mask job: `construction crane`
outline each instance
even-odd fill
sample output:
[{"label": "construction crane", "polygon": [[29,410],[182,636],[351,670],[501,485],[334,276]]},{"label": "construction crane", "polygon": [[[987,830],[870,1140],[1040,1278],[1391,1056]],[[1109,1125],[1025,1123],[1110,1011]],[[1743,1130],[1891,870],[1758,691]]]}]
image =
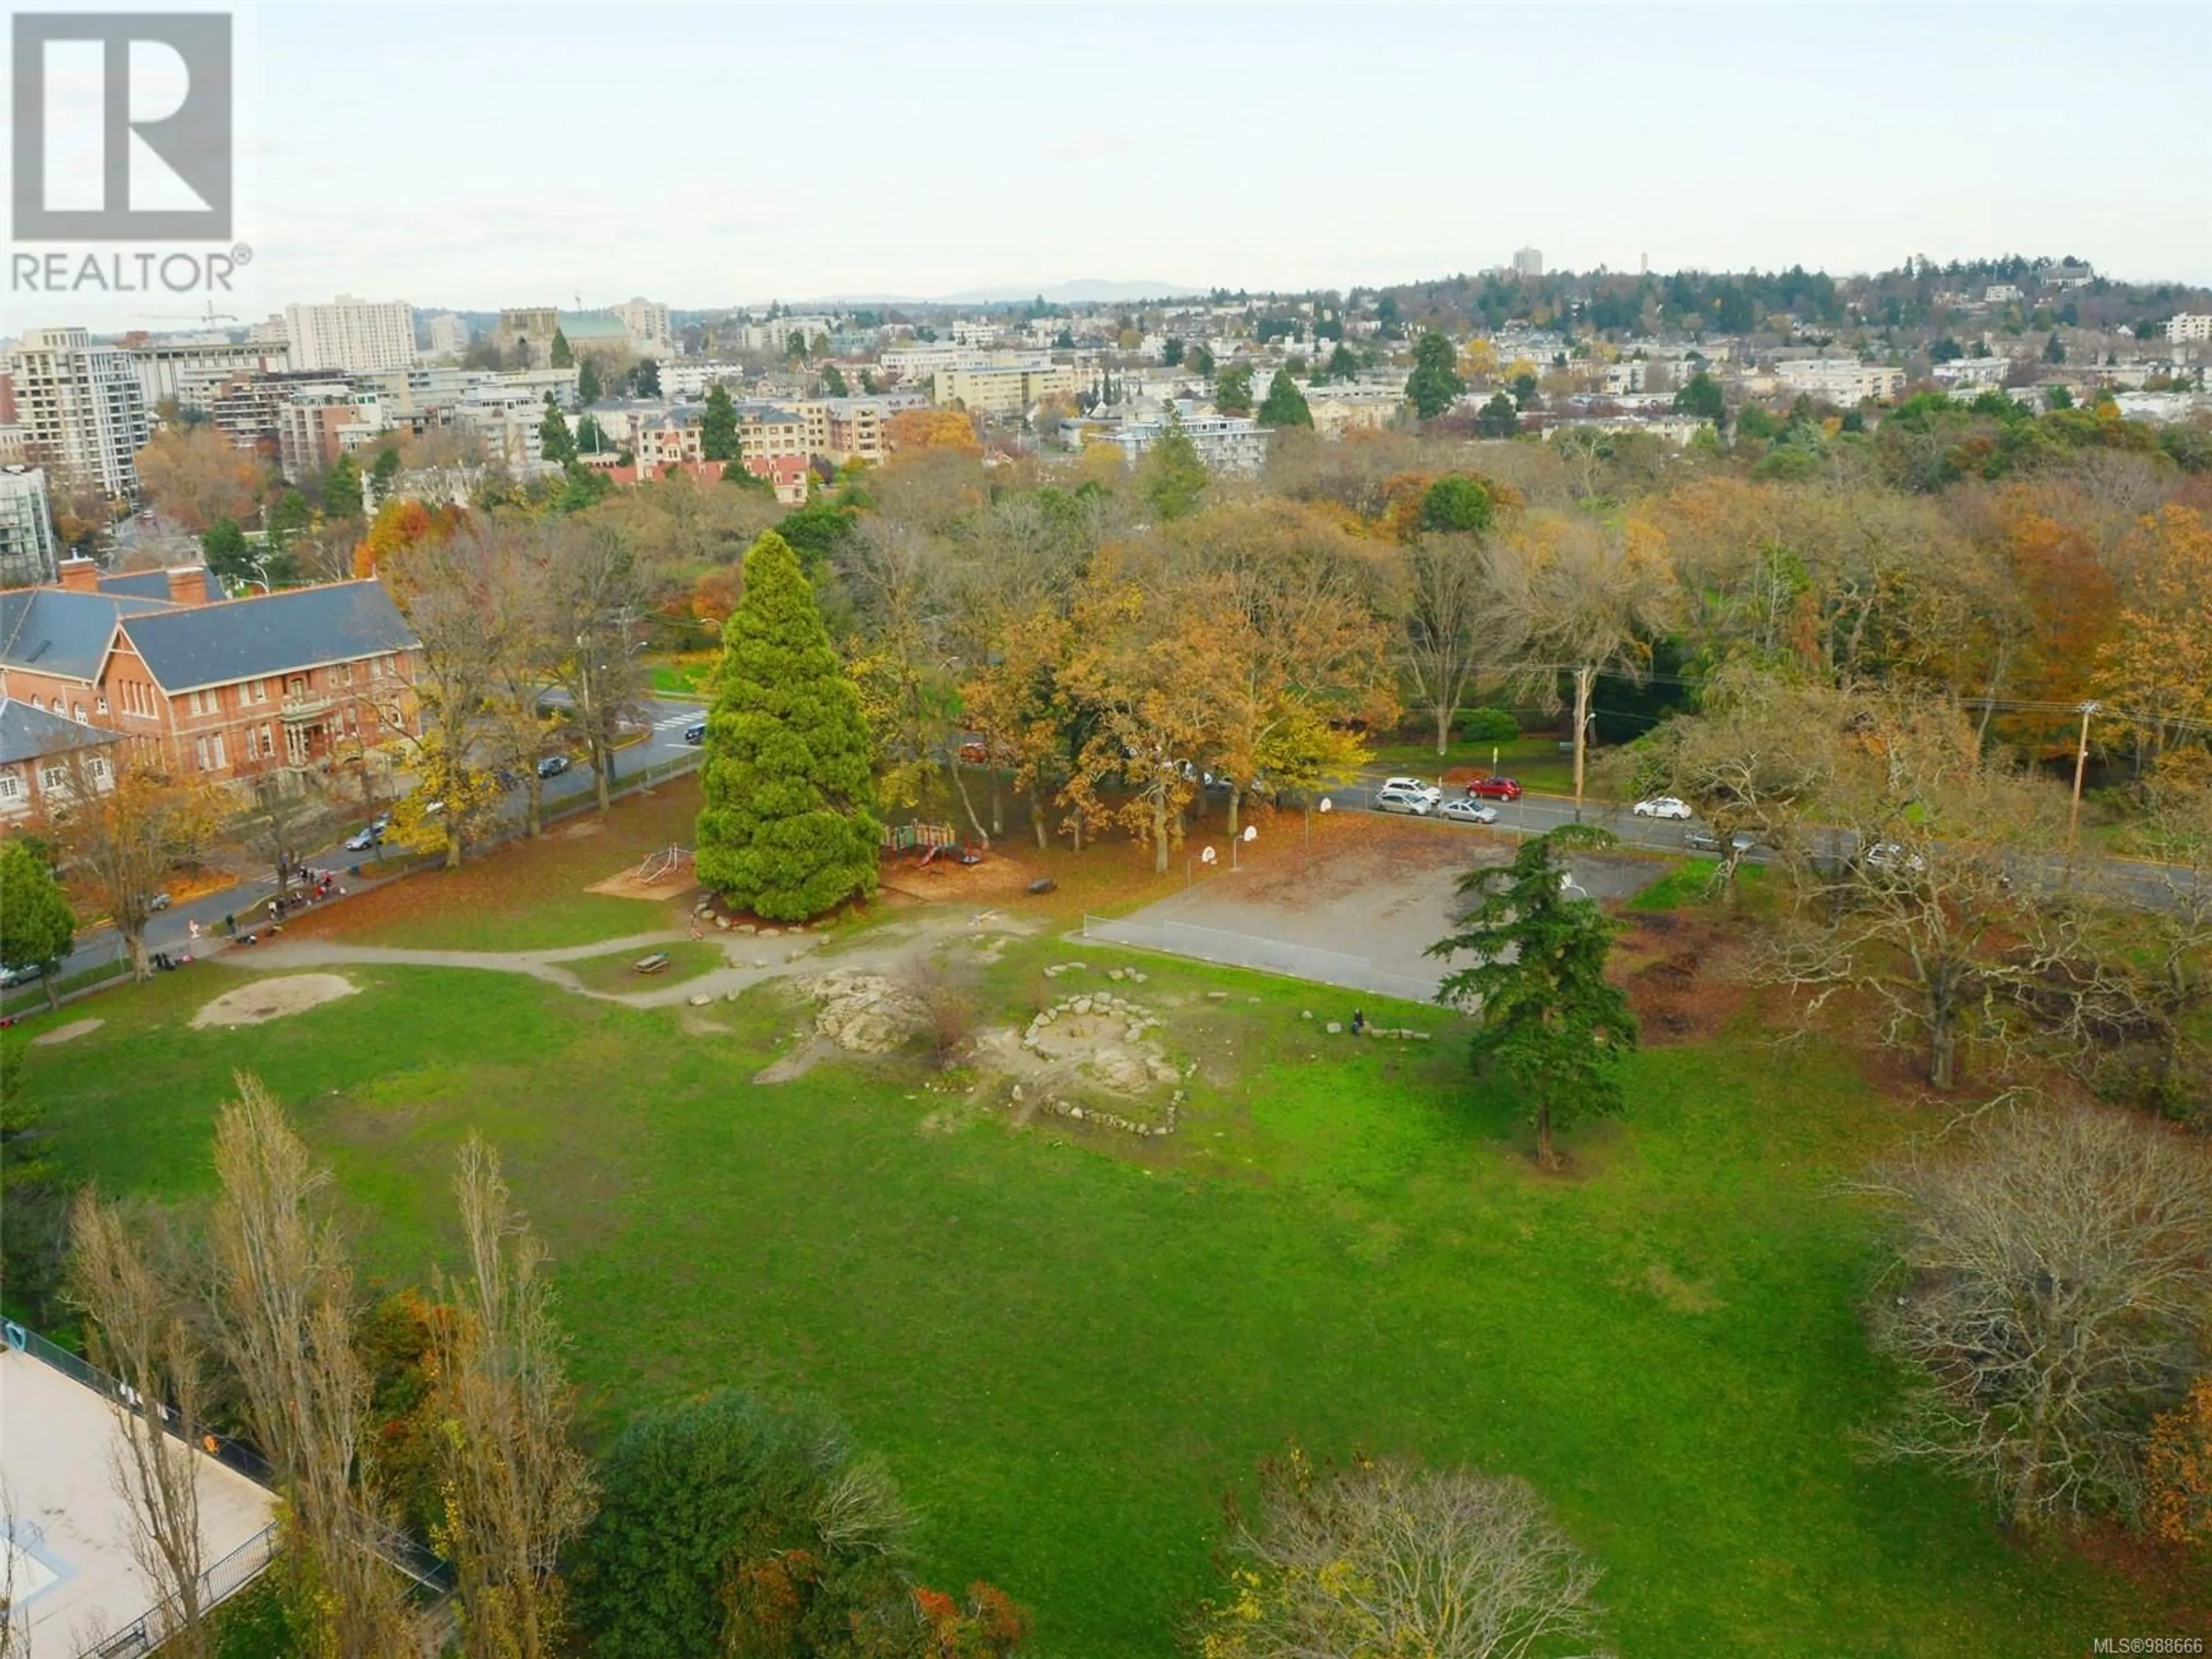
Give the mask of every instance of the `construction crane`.
[{"label": "construction crane", "polygon": [[179,313],[162,313],[155,315],[153,320],[170,320],[201,322],[211,327],[219,321],[236,322],[243,319],[228,313],[218,313],[214,311],[211,298],[207,303],[204,313],[188,315]]}]

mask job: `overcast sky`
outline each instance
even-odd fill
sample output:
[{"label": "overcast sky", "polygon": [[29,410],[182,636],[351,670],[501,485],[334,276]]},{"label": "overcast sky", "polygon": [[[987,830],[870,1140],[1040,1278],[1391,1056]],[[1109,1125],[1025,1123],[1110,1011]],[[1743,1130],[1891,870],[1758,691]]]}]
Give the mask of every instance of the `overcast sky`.
[{"label": "overcast sky", "polygon": [[[241,238],[256,250],[250,310],[344,292],[433,307],[608,302],[640,293],[684,307],[864,292],[921,296],[1093,278],[1255,288],[1344,287],[1478,270],[1533,244],[1553,269],[1820,266],[1838,273],[2002,252],[2080,255],[2117,276],[2212,281],[2212,122],[2204,104],[2212,6],[1625,6],[996,8],[293,4],[240,9]],[[15,296],[9,325],[61,319]]]}]

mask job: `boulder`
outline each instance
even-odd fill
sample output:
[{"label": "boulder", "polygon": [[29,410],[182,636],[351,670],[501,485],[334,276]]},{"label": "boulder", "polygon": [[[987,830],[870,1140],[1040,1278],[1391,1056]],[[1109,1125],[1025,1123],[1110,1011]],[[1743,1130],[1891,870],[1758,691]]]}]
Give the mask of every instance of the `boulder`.
[{"label": "boulder", "polygon": [[927,1028],[928,1013],[919,995],[883,976],[852,969],[840,969],[804,981],[801,991],[817,1004],[816,1030],[848,1051],[868,1054],[884,1053],[899,1048]]},{"label": "boulder", "polygon": [[759,937],[765,939],[779,938],[780,931],[777,927],[767,927],[759,929]]},{"label": "boulder", "polygon": [[1218,1002],[1227,1002],[1229,994],[1224,991],[1216,990],[1206,993],[1208,1000]]},{"label": "boulder", "polygon": [[687,999],[689,1006],[696,1007],[709,1006],[714,1000],[710,994],[697,993],[692,994]]},{"label": "boulder", "polygon": [[732,923],[726,916],[717,915],[714,918],[714,925],[718,930],[726,931],[732,929]]},{"label": "boulder", "polygon": [[1325,1024],[1325,1030],[1328,1034],[1333,1035],[1340,1034],[1345,1029],[1340,1022],[1330,1021]]},{"label": "boulder", "polygon": [[747,922],[735,925],[734,931],[741,936],[751,936],[757,932],[756,924]]},{"label": "boulder", "polygon": [[1026,884],[1025,891],[1030,895],[1044,895],[1056,890],[1056,881],[1049,876],[1037,878]]}]

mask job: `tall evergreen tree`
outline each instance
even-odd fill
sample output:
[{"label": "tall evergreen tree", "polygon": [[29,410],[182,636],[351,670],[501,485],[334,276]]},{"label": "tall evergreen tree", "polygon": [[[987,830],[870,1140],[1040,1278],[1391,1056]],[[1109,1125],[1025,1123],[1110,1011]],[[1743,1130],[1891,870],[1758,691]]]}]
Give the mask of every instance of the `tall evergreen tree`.
[{"label": "tall evergreen tree", "polygon": [[734,407],[726,388],[718,382],[708,392],[702,418],[701,427],[702,458],[708,460],[733,461],[739,458],[738,426]]},{"label": "tall evergreen tree", "polygon": [[730,902],[770,920],[805,920],[875,889],[880,835],[868,737],[857,690],[835,652],[795,552],[781,537],[769,531],[757,539],[744,560],[744,596],[726,623],[719,695],[708,717],[696,856],[700,879]]},{"label": "tall evergreen tree", "polygon": [[1194,512],[1210,479],[1194,443],[1182,425],[1179,412],[1170,407],[1165,428],[1150,447],[1141,466],[1139,482],[1142,493],[1164,520],[1182,518]]},{"label": "tall evergreen tree", "polygon": [[1424,333],[1416,343],[1414,368],[1407,383],[1406,391],[1421,420],[1431,419],[1444,413],[1466,389],[1466,382],[1457,372],[1457,349],[1448,337],[1434,331]]},{"label": "tall evergreen tree", "polygon": [[73,944],[76,923],[72,910],[47,863],[29,842],[16,837],[0,844],[0,965],[13,970],[35,967],[43,971],[43,988],[50,1007],[58,1006],[54,976]]},{"label": "tall evergreen tree", "polygon": [[550,348],[550,365],[557,368],[574,367],[575,362],[572,349],[563,333],[557,326]]},{"label": "tall evergreen tree", "polygon": [[1539,1162],[1549,1168],[1556,1164],[1552,1132],[1586,1115],[1618,1114],[1625,1102],[1614,1061],[1637,1043],[1638,1026],[1625,994],[1605,979],[1606,961],[1619,926],[1586,898],[1571,896],[1559,854],[1565,848],[1611,845],[1614,838],[1601,830],[1571,823],[1524,842],[1510,866],[1472,870],[1458,884],[1474,902],[1457,932],[1429,947],[1428,954],[1441,957],[1472,952],[1475,963],[1444,977],[1437,996],[1440,1004],[1477,1007],[1480,1024],[1473,1041],[1472,1059],[1479,1073],[1499,1075],[1537,1131]]},{"label": "tall evergreen tree", "polygon": [[1348,348],[1340,340],[1330,354],[1323,375],[1327,380],[1348,381],[1356,378],[1359,371],[1358,360]]},{"label": "tall evergreen tree", "polygon": [[574,459],[576,453],[575,441],[566,420],[550,392],[545,396],[544,414],[539,428],[542,454],[545,460],[564,465]]},{"label": "tall evergreen tree", "polygon": [[600,399],[604,392],[602,380],[595,362],[588,356],[578,366],[578,399],[580,406],[586,407]]},{"label": "tall evergreen tree", "polygon": [[362,474],[352,455],[343,453],[325,475],[319,493],[320,507],[326,520],[364,517]]},{"label": "tall evergreen tree", "polygon": [[1256,416],[1258,425],[1273,428],[1294,427],[1312,428],[1313,422],[1309,404],[1288,369],[1277,372]]}]

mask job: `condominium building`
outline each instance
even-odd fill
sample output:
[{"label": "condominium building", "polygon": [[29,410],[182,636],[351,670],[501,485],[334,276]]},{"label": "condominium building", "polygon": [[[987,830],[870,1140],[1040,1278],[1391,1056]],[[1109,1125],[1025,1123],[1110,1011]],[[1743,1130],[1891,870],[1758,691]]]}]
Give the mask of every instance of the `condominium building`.
[{"label": "condominium building", "polygon": [[1778,362],[1772,370],[1780,386],[1788,392],[1823,398],[1846,408],[1865,400],[1888,401],[1902,391],[1905,378],[1903,370],[1848,359],[1802,359]]},{"label": "condominium building", "polygon": [[[1257,472],[1265,463],[1271,433],[1248,417],[1200,415],[1186,410],[1181,416],[1182,428],[1208,471],[1242,473]],[[1117,429],[1104,430],[1097,434],[1119,445],[1130,465],[1138,463],[1168,428],[1164,416],[1124,422]]]},{"label": "condominium building", "polygon": [[639,356],[661,357],[673,354],[674,342],[670,308],[666,304],[636,297],[609,308],[623,324],[629,336],[630,349]]},{"label": "condominium building", "polygon": [[426,326],[428,354],[434,357],[458,357],[465,353],[471,342],[471,330],[466,319],[454,313],[447,313],[430,317]]},{"label": "condominium building", "polygon": [[1532,247],[1523,247],[1515,252],[1512,261],[1512,270],[1516,276],[1531,278],[1540,277],[1544,272],[1543,257],[1540,250]]},{"label": "condominium building", "polygon": [[809,455],[805,419],[800,413],[777,405],[751,403],[736,405],[740,459],[747,463],[779,457],[795,456],[804,459]]},{"label": "condominium building", "polygon": [[221,334],[157,337],[141,334],[125,336],[121,343],[134,365],[146,406],[150,410],[172,399],[185,410],[205,410],[210,393],[228,378],[239,374],[283,371],[292,366],[288,343],[256,341],[235,343]]},{"label": "condominium building", "polygon": [[291,365],[301,368],[337,368],[361,371],[408,368],[416,362],[413,307],[405,301],[374,302],[342,295],[331,303],[287,306],[285,318]]},{"label": "condominium building", "polygon": [[1018,417],[1047,395],[1073,396],[1079,386],[1077,370],[1068,366],[1048,364],[1039,367],[962,368],[939,370],[933,380],[933,401],[942,405],[957,402],[971,411]]},{"label": "condominium building", "polygon": [[151,435],[148,409],[135,366],[128,352],[93,342],[83,327],[30,329],[13,353],[9,365],[26,453],[50,471],[58,484],[99,489],[111,496],[131,496],[138,489],[134,457]]},{"label": "condominium building", "polygon": [[34,586],[58,580],[58,544],[52,525],[45,474],[40,468],[10,465],[0,470],[0,588]]},{"label": "condominium building", "polygon": [[2166,336],[2169,342],[2174,343],[2212,342],[2212,313],[2180,313],[2171,319],[2166,325]]},{"label": "condominium building", "polygon": [[883,396],[815,399],[800,404],[799,411],[805,422],[805,444],[808,453],[840,465],[855,459],[878,465],[886,459],[885,428],[890,416],[902,408],[920,406],[927,401],[917,393],[899,393]]}]

